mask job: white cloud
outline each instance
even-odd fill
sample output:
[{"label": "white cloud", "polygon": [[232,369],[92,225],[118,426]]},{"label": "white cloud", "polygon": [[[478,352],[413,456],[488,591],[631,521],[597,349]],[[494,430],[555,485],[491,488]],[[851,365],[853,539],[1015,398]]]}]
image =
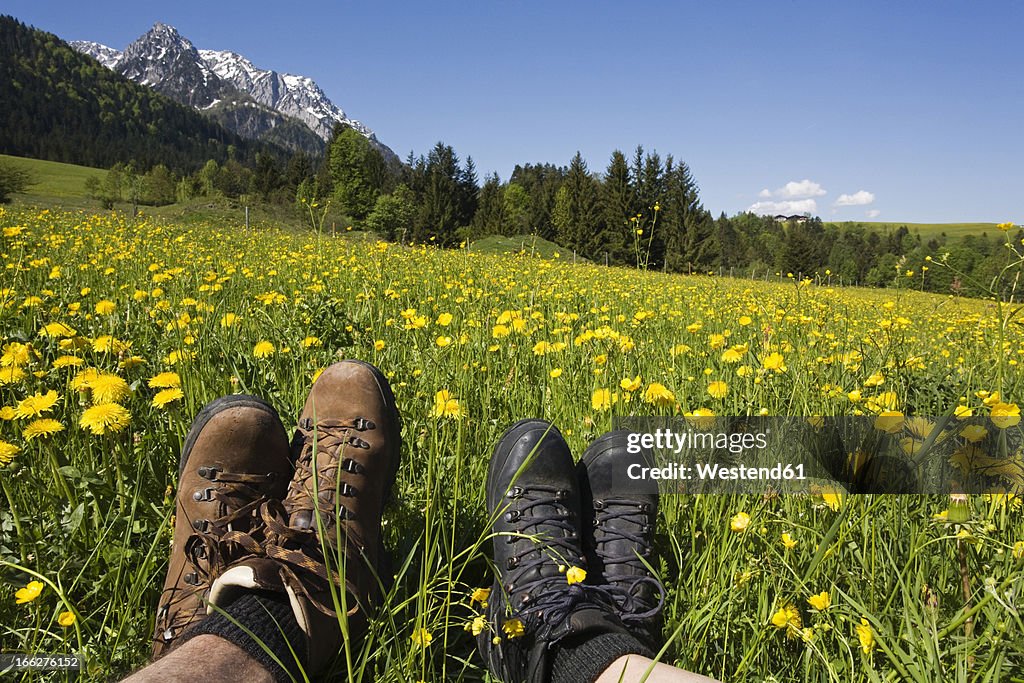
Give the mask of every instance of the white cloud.
[{"label": "white cloud", "polygon": [[771,191],[766,188],[762,190],[761,190],[758,195],[759,197],[764,199],[768,199],[772,197],[772,195]]},{"label": "white cloud", "polygon": [[762,215],[772,215],[781,214],[790,215],[807,213],[814,214],[817,212],[817,202],[813,199],[803,199],[799,200],[775,201],[759,201],[749,207],[748,211]]},{"label": "white cloud", "polygon": [[866,212],[866,216],[869,218],[873,219],[878,217],[881,213],[882,212],[876,209],[871,209]]},{"label": "white cloud", "polygon": [[783,199],[798,199],[822,196],[826,194],[826,190],[818,183],[807,179],[799,181],[791,181],[781,188],[775,191],[774,196]]},{"label": "white cloud", "polygon": [[841,194],[835,203],[835,206],[855,206],[868,205],[874,202],[876,196],[872,193],[864,190],[860,190],[853,194]]}]

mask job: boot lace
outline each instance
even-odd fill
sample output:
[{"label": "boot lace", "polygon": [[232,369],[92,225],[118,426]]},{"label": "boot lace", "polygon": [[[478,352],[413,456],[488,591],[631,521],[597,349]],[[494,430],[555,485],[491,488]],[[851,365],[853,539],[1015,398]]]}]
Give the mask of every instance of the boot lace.
[{"label": "boot lace", "polygon": [[[616,602],[622,621],[628,625],[643,622],[657,615],[664,605],[665,591],[663,584],[651,574],[643,560],[651,555],[652,549],[649,534],[651,530],[650,508],[648,504],[629,499],[608,498],[594,501],[595,514],[594,525],[602,530],[603,534],[600,540],[596,541],[597,551],[602,558],[607,572],[608,566],[625,565],[630,571],[628,576],[616,576],[613,572],[605,589]],[[627,546],[637,550],[628,554],[609,556],[604,549],[619,541],[625,541]],[[652,595],[657,595],[656,600],[643,596],[641,590],[646,584],[652,588]],[[628,524],[614,524],[619,519]]]}]

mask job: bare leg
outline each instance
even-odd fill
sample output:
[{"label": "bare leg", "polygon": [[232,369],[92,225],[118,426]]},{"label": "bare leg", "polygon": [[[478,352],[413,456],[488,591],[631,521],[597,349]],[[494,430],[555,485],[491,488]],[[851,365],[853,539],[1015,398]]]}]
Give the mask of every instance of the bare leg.
[{"label": "bare leg", "polygon": [[250,683],[274,683],[274,679],[269,672],[242,650],[229,641],[213,635],[200,635],[184,643],[157,661],[125,679],[125,683],[194,683],[198,680],[215,681],[235,680]]},{"label": "bare leg", "polygon": [[638,683],[642,681],[649,683],[718,683],[713,679],[661,663],[656,663],[652,660],[639,655],[626,655],[614,661],[599,677],[595,683]]}]

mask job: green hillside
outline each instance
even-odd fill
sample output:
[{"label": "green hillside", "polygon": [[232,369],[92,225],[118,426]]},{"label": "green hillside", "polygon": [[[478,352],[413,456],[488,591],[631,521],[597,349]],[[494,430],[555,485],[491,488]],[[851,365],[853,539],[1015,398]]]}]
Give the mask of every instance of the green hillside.
[{"label": "green hillside", "polygon": [[[573,257],[572,249],[568,250],[551,241],[532,235],[521,235],[509,236],[491,235],[472,242],[469,246],[469,251],[485,254],[514,254],[523,253],[534,256],[551,259],[556,257],[572,261]],[[577,262],[587,261],[581,257],[577,257]]]},{"label": "green hillside", "polygon": [[862,227],[866,230],[880,233],[893,232],[904,226],[913,234],[918,232],[922,239],[926,240],[934,237],[938,237],[944,232],[949,239],[958,239],[968,235],[978,235],[986,231],[990,236],[999,232],[995,223],[918,223],[849,221],[827,223],[841,228]]},{"label": "green hillside", "polygon": [[88,197],[85,187],[87,178],[94,177],[101,179],[106,174],[105,170],[71,164],[12,156],[0,154],[0,162],[18,168],[24,169],[30,173],[33,181],[24,194],[29,197],[64,199],[68,198],[83,199]]}]

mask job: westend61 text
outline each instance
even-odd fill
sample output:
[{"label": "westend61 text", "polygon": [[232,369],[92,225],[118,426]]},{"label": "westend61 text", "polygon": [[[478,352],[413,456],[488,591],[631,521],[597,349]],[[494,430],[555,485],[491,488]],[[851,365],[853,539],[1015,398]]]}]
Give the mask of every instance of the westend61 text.
[{"label": "westend61 text", "polygon": [[772,467],[750,467],[743,465],[725,467],[717,464],[697,463],[691,466],[674,463],[661,467],[647,467],[634,463],[627,468],[627,476],[633,480],[717,480],[722,481],[745,480],[768,480],[781,481],[806,479],[803,463],[797,465],[777,463]]}]

